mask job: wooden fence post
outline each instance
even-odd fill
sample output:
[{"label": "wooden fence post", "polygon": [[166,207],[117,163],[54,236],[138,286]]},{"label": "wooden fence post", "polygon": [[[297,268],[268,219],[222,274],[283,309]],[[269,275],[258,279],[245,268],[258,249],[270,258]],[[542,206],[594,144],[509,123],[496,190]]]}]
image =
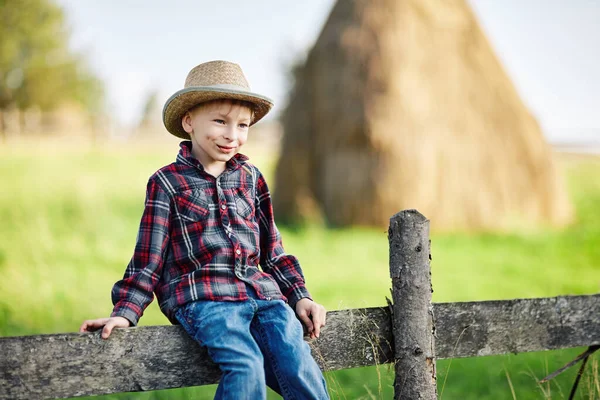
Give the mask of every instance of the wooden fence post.
[{"label": "wooden fence post", "polygon": [[395,351],[395,366],[394,399],[424,399],[429,400],[437,398],[433,309],[431,302],[430,242],[429,237],[429,221],[416,210],[404,210],[391,217],[388,233],[390,257],[390,273],[392,280],[393,314],[392,319]]}]

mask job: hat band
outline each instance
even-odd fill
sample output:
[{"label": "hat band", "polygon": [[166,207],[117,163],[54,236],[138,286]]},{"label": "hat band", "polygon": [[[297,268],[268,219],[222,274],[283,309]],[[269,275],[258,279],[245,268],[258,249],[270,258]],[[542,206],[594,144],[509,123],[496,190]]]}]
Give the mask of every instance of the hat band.
[{"label": "hat band", "polygon": [[[217,85],[205,86],[189,86],[174,93],[167,101],[163,109],[164,113],[170,102],[184,94],[191,92],[208,92],[225,93],[246,96],[261,100],[272,104],[273,100],[265,96],[252,92],[247,88],[241,86],[229,84],[215,84]],[[250,98],[248,101],[252,101]]]},{"label": "hat band", "polygon": [[251,90],[247,87],[245,87],[237,85],[229,84],[218,84],[214,85],[202,86],[203,88],[218,89],[222,89],[236,91],[247,91]]}]

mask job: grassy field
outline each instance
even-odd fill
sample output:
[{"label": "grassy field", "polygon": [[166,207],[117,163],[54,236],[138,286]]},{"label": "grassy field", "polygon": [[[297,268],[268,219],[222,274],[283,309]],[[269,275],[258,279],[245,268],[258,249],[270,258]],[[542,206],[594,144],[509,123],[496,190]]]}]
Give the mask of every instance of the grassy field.
[{"label": "grassy field", "polygon": [[[120,149],[113,145],[92,147],[88,145],[57,147],[47,143],[0,146],[0,336],[7,336],[76,331],[83,319],[107,316],[111,310],[110,291],[114,282],[120,278],[131,255],[142,209],[147,177],[159,167],[173,160],[178,148],[176,142],[160,149],[126,145]],[[577,222],[565,230],[546,230],[507,234],[434,234],[432,238],[434,302],[499,299],[597,293],[600,287],[600,159],[563,156],[560,161],[568,181],[569,190],[577,210]],[[317,226],[309,226],[299,229],[282,229],[286,250],[298,256],[302,263],[308,285],[315,298],[330,310],[345,308],[383,305],[389,289],[387,236],[383,229],[347,229],[327,230]],[[444,361],[438,362],[439,397],[443,399],[567,399],[575,371],[568,371],[547,385],[537,385],[537,380],[569,360],[583,349]],[[392,398],[392,370],[386,366],[330,373],[326,375],[333,399]],[[167,399],[212,398],[216,386],[98,397],[102,399]],[[597,380],[598,358],[592,358],[581,385],[579,398],[600,398],[600,387]],[[154,302],[141,320],[141,325],[168,324]],[[274,158],[258,152],[250,152],[253,161],[269,175]]]}]

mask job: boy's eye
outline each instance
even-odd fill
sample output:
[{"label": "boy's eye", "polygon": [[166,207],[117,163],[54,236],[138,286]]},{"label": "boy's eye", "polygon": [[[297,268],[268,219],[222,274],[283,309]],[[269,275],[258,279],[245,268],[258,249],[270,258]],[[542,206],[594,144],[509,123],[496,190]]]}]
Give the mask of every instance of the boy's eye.
[{"label": "boy's eye", "polygon": [[225,122],[224,120],[220,119],[215,119],[214,121],[220,124],[224,124]]},{"label": "boy's eye", "polygon": [[242,124],[239,124],[239,127],[244,129],[248,128],[248,124],[244,123],[240,123]]}]

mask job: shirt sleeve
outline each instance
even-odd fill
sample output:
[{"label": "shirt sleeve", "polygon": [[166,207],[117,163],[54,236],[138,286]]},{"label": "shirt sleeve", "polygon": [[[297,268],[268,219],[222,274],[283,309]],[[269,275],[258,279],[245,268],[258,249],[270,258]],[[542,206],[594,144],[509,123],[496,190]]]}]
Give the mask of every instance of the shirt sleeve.
[{"label": "shirt sleeve", "polygon": [[260,172],[258,172],[256,202],[256,211],[260,229],[260,264],[264,272],[268,273],[273,276],[282,291],[282,293],[288,300],[289,305],[295,310],[295,305],[300,299],[305,298],[312,299],[305,285],[305,280],[299,262],[295,256],[285,253],[280,233],[275,223],[274,218],[271,196],[266,181]]},{"label": "shirt sleeve", "polygon": [[120,316],[129,320],[132,326],[136,326],[146,307],[151,303],[154,297],[154,290],[160,279],[164,258],[169,242],[170,206],[171,202],[168,195],[151,177],[148,182],[146,192],[145,207],[141,219],[135,247],[134,253],[125,271],[123,279],[116,282],[112,289],[111,296],[114,307],[110,317]]}]

